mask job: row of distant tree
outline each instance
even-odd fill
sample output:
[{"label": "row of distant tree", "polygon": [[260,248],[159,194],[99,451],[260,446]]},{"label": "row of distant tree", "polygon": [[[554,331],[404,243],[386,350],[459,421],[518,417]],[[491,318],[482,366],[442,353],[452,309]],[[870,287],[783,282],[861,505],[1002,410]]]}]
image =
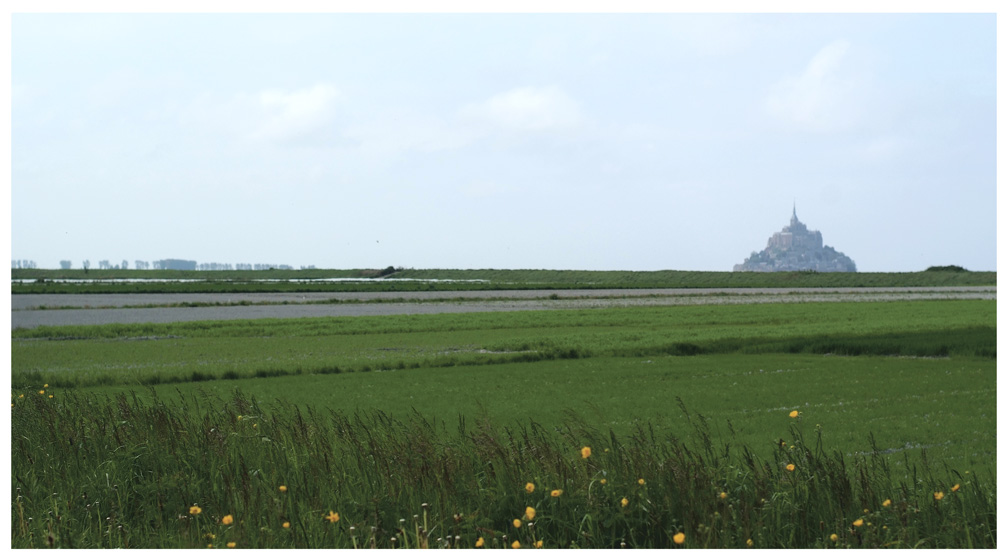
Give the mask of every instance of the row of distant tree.
[{"label": "row of distant tree", "polygon": [[[194,260],[174,259],[163,259],[151,261],[134,260],[134,270],[198,270],[202,271],[257,270],[294,270],[291,266],[286,264],[248,263],[198,263]],[[129,260],[124,260],[119,263],[114,263],[108,260],[100,260],[93,268],[90,260],[82,260],[82,268],[86,270],[95,268],[101,270],[125,270],[130,268]],[[12,269],[22,268],[29,269],[37,268],[36,261],[21,259],[12,261]],[[73,268],[73,262],[69,260],[59,260],[60,268],[66,270]],[[314,265],[300,266],[301,269],[315,269]]]}]

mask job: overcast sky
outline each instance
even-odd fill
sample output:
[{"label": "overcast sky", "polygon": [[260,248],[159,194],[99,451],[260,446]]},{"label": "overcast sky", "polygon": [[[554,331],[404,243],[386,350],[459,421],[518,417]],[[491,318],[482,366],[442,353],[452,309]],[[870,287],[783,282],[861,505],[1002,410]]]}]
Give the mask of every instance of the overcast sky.
[{"label": "overcast sky", "polygon": [[169,258],[343,268],[369,267],[731,270],[788,223],[795,204],[799,219],[866,271],[910,271],[954,263],[973,270],[996,270],[996,20],[994,14],[883,15],[689,14],[13,14],[12,19],[11,257],[56,269],[60,260],[129,262]]}]

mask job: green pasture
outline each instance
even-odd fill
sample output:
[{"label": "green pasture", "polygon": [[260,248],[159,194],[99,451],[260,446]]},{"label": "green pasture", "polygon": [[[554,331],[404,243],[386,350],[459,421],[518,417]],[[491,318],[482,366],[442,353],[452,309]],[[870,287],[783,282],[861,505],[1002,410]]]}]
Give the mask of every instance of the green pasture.
[{"label": "green pasture", "polygon": [[230,379],[527,362],[596,357],[644,357],[668,355],[790,353],[857,355],[968,356],[995,357],[995,301],[952,300],[867,303],[822,303],[660,307],[311,319],[233,321],[15,329],[12,333],[12,387],[48,383],[56,387],[147,384],[193,380]]},{"label": "green pasture", "polygon": [[12,452],[12,543],[13,547],[468,548],[696,548],[935,548],[996,546],[994,370],[991,360],[761,355],[670,357],[649,360],[613,358],[183,384],[125,393],[110,388],[68,391],[45,388],[14,398]]},{"label": "green pasture", "polygon": [[12,547],[461,548],[675,548],[899,548],[996,547],[996,301],[927,301],[727,305],[39,328],[12,330]]},{"label": "green pasture", "polygon": [[[996,407],[995,362],[988,359],[917,359],[897,357],[853,357],[780,354],[744,354],[638,358],[602,358],[348,373],[171,384],[135,390],[142,399],[153,393],[170,402],[180,395],[199,395],[225,401],[237,390],[265,403],[329,409],[348,414],[378,410],[400,419],[416,412],[430,420],[454,426],[460,415],[472,422],[487,420],[507,426],[533,421],[553,429],[574,417],[600,430],[627,435],[637,424],[646,424],[662,432],[681,433],[689,424],[677,402],[682,401],[690,410],[709,419],[713,438],[720,442],[736,441],[769,451],[772,443],[787,436],[787,412],[801,410],[804,421],[821,426],[828,442],[849,455],[871,452],[869,435],[901,465],[905,452],[918,459],[923,449],[933,458],[965,470],[977,470],[993,478],[996,446]],[[88,392],[111,395],[123,392],[119,386]],[[50,389],[58,400],[63,390]]]},{"label": "green pasture", "polygon": [[[387,275],[387,270],[320,270],[208,271],[153,270],[64,270],[12,269],[12,279],[18,281],[12,284],[12,294],[92,293],[192,293],[396,291],[414,291],[532,289],[707,288],[782,288],[996,286],[996,272],[949,270],[943,266],[924,271],[900,273],[821,273],[809,271],[781,272],[643,271],[509,270],[485,269],[456,270],[434,269],[399,269]],[[147,280],[143,282],[115,282],[122,279]],[[343,281],[324,282],[332,277]]]},{"label": "green pasture", "polygon": [[207,393],[225,399],[235,388],[257,398],[344,411],[375,410],[401,415],[415,409],[426,415],[559,423],[570,411],[598,426],[621,432],[640,419],[665,429],[677,429],[684,420],[675,403],[677,398],[702,415],[720,419],[712,426],[718,434],[732,427],[752,441],[775,437],[765,421],[787,408],[815,408],[843,449],[864,449],[870,431],[885,449],[922,449],[979,467],[992,461],[995,439],[996,302],[951,300],[866,303],[820,303],[624,308],[493,313],[238,321],[42,328],[14,331],[12,343],[12,392],[31,393],[47,383],[50,391],[90,388],[105,393],[156,388],[160,395]]}]

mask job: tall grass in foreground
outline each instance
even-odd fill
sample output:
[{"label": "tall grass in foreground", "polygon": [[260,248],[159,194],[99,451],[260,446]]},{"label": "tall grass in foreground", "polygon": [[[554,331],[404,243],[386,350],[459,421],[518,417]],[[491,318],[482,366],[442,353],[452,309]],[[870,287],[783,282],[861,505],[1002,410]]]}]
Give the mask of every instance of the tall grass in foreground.
[{"label": "tall grass in foreground", "polygon": [[561,426],[547,428],[534,422],[506,427],[460,417],[435,421],[415,415],[401,422],[381,412],[349,415],[279,404],[266,408],[237,392],[228,401],[194,397],[171,403],[122,395],[109,399],[66,392],[53,399],[44,390],[12,398],[12,547],[21,547],[462,548],[538,547],[629,548],[718,547],[996,547],[996,492],[992,477],[931,464],[923,454],[893,472],[883,451],[850,457],[824,443],[814,417],[783,413],[771,460],[760,459],[743,441],[715,449],[706,418],[690,415],[692,431],[686,434],[657,433],[645,423],[622,439],[571,416]]}]

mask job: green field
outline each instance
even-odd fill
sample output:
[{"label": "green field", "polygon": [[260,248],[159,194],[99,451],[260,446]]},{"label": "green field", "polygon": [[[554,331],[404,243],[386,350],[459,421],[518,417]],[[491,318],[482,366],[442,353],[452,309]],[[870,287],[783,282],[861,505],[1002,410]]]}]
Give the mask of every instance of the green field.
[{"label": "green field", "polygon": [[[12,294],[90,293],[191,293],[397,291],[416,291],[534,289],[702,288],[768,288],[894,287],[995,286],[996,272],[955,271],[937,267],[926,271],[901,273],[730,272],[688,271],[605,271],[477,269],[473,270],[401,269],[387,275],[379,270],[316,270],[212,271],[151,270],[69,270],[12,269],[12,280],[18,281],[12,285]],[[333,278],[358,281],[324,281]],[[120,282],[125,279],[140,280],[145,282]]]},{"label": "green field", "polygon": [[[471,547],[483,536],[483,546],[607,547],[996,547],[996,302],[964,300],[621,308],[524,312],[42,328],[12,332],[13,495],[12,540],[14,547],[113,546],[368,547]],[[538,511],[531,527],[522,514],[529,505]],[[338,523],[325,519],[330,510],[341,514]],[[227,513],[241,521],[223,526]],[[197,503],[202,513],[185,515]]]}]

